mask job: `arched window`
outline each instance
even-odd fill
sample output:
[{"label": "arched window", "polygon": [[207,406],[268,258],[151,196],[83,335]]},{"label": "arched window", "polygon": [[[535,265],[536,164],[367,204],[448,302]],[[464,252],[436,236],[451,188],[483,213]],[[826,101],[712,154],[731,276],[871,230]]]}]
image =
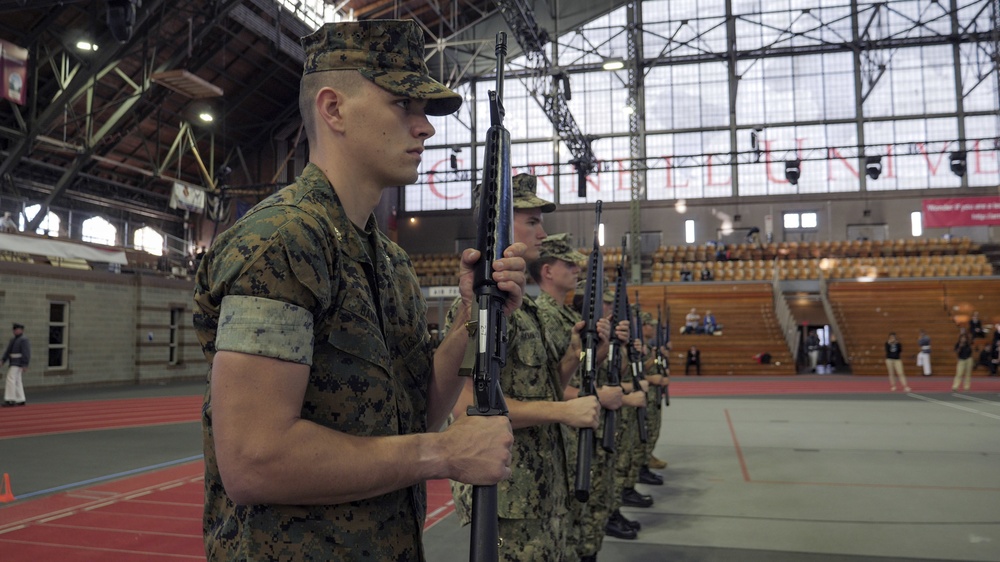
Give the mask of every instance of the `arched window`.
[{"label": "arched window", "polygon": [[84,221],[82,227],[82,240],[86,242],[108,245],[115,245],[117,229],[112,224],[102,217],[93,217]]},{"label": "arched window", "polygon": [[133,245],[136,249],[140,249],[153,255],[161,256],[163,252],[163,244],[164,240],[163,236],[150,227],[147,226],[136,230],[133,235]]},{"label": "arched window", "polygon": [[[49,211],[35,230],[36,234],[47,235],[58,238],[60,229],[60,221],[59,216]],[[18,216],[19,231],[25,231],[26,222],[25,215],[31,220],[36,216],[42,206],[37,204],[32,206],[25,208],[24,213]]]}]

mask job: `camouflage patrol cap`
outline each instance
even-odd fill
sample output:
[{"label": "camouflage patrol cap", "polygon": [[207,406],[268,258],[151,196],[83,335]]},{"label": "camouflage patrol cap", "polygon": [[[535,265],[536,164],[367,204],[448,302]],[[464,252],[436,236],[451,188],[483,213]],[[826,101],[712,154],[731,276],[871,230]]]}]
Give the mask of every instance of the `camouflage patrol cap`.
[{"label": "camouflage patrol cap", "polygon": [[356,69],[362,75],[390,93],[417,99],[428,100],[426,113],[430,115],[448,115],[458,110],[462,102],[461,96],[435,80],[431,77],[424,61],[424,36],[415,20],[365,20],[352,22],[328,23],[312,34],[302,38],[305,57],[303,75],[324,71]]},{"label": "camouflage patrol cap", "polygon": [[571,237],[569,233],[561,233],[547,236],[541,243],[540,258],[545,258],[552,257],[573,264],[579,264],[587,259],[585,255],[576,250],[571,243]]},{"label": "camouflage patrol cap", "polygon": [[553,212],[556,208],[555,203],[544,200],[536,195],[537,185],[537,180],[536,176],[525,173],[516,175],[512,179],[513,208],[518,209],[530,209],[539,208],[543,214]]},{"label": "camouflage patrol cap", "polygon": [[640,313],[640,318],[643,324],[646,325],[652,324],[654,321],[651,313],[645,311]]},{"label": "camouflage patrol cap", "polygon": [[[537,183],[537,178],[529,173],[516,174],[511,180],[512,188],[512,205],[514,209],[540,209],[542,213],[550,213],[556,209],[556,204],[542,199],[536,195]],[[477,183],[474,188],[472,197],[473,205],[473,215],[478,217],[478,209],[482,187],[481,183]]]}]

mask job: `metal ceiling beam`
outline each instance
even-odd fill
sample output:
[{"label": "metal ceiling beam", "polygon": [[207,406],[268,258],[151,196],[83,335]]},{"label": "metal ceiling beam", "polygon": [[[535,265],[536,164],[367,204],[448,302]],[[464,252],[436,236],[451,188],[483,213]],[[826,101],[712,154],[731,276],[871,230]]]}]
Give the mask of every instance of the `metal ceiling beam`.
[{"label": "metal ceiling beam", "polygon": [[573,162],[580,174],[585,175],[596,169],[597,159],[590,145],[590,141],[582,132],[571,112],[563,93],[545,82],[551,82],[552,65],[543,47],[550,39],[545,31],[539,28],[531,8],[525,0],[496,0],[497,7],[532,66],[531,84],[527,84],[529,93],[542,107],[560,138],[567,146],[573,156]]},{"label": "metal ceiling beam", "polygon": [[151,0],[150,10],[144,10],[136,23],[133,35],[125,44],[118,44],[107,30],[100,38],[101,44],[116,45],[116,48],[107,48],[99,51],[93,64],[77,73],[69,83],[37,118],[23,138],[11,151],[0,165],[0,177],[9,173],[17,162],[25,155],[36,137],[48,128],[56,117],[62,114],[65,106],[88,90],[97,76],[106,71],[107,67],[113,67],[115,62],[136,45],[143,36],[147,33],[153,22],[150,16],[165,0]]}]

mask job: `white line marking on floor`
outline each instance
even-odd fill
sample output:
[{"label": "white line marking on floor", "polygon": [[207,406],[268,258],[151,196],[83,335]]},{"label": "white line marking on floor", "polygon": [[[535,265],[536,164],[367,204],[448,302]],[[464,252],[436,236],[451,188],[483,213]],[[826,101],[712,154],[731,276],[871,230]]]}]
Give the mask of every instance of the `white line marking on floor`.
[{"label": "white line marking on floor", "polygon": [[1000,406],[1000,401],[987,400],[977,397],[969,395],[954,393],[953,395],[967,400],[986,404],[990,404],[996,406]]},{"label": "white line marking on floor", "polygon": [[953,408],[967,412],[977,414],[994,419],[1000,420],[1000,416],[964,406],[930,398],[913,393],[907,393],[907,395],[924,401]]},{"label": "white line marking on floor", "polygon": [[38,521],[38,523],[42,524],[46,523],[66,517],[73,515],[75,512],[71,511],[66,513],[61,514],[51,517],[44,519]]}]

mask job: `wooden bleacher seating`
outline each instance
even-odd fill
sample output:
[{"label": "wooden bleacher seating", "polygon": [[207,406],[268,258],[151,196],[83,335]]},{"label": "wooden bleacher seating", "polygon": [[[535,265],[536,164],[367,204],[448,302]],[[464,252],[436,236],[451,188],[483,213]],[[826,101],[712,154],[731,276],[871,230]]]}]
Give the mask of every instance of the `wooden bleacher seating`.
[{"label": "wooden bleacher seating", "polygon": [[[669,308],[672,350],[670,355],[671,377],[683,376],[686,350],[693,344],[701,350],[702,375],[795,375],[795,366],[774,313],[773,293],[770,283],[698,283],[692,284],[650,285],[639,287],[639,299],[643,310],[656,316],[656,304]],[[691,308],[696,308],[702,317],[706,310],[712,310],[717,319],[724,327],[720,336],[697,334],[680,334],[680,329],[684,324],[684,318]],[[756,362],[753,356],[766,351],[772,355],[772,364],[763,365]],[[634,302],[634,293],[629,298]]]},{"label": "wooden bleacher seating", "polygon": [[[843,335],[849,355],[848,360],[855,375],[886,375],[884,345],[889,332],[895,332],[902,344],[904,368],[908,376],[918,376],[922,373],[915,363],[919,330],[924,329],[932,339],[932,371],[937,376],[954,376],[956,359],[953,349],[960,326],[966,326],[972,311],[978,311],[984,325],[1000,321],[1000,278],[984,278],[980,279],[895,280],[872,283],[859,283],[851,281],[837,281],[829,283],[828,294]],[[986,340],[975,340],[976,347],[974,357],[978,359],[978,349]],[[973,371],[973,376],[985,374],[983,369]]]},{"label": "wooden bleacher seating", "polygon": [[[698,280],[703,267],[711,267],[716,281],[751,281],[770,280],[776,268],[780,279],[798,280],[835,279],[944,277],[977,277],[993,275],[993,266],[969,238],[930,240],[926,239],[873,241],[869,240],[771,243],[764,246],[749,244],[735,244],[728,247],[730,260],[722,262],[715,262],[715,248],[709,245],[661,246],[649,257],[650,263],[644,278],[652,282],[681,282],[681,271],[691,271],[693,280]],[[606,256],[616,254],[606,249]]]}]

